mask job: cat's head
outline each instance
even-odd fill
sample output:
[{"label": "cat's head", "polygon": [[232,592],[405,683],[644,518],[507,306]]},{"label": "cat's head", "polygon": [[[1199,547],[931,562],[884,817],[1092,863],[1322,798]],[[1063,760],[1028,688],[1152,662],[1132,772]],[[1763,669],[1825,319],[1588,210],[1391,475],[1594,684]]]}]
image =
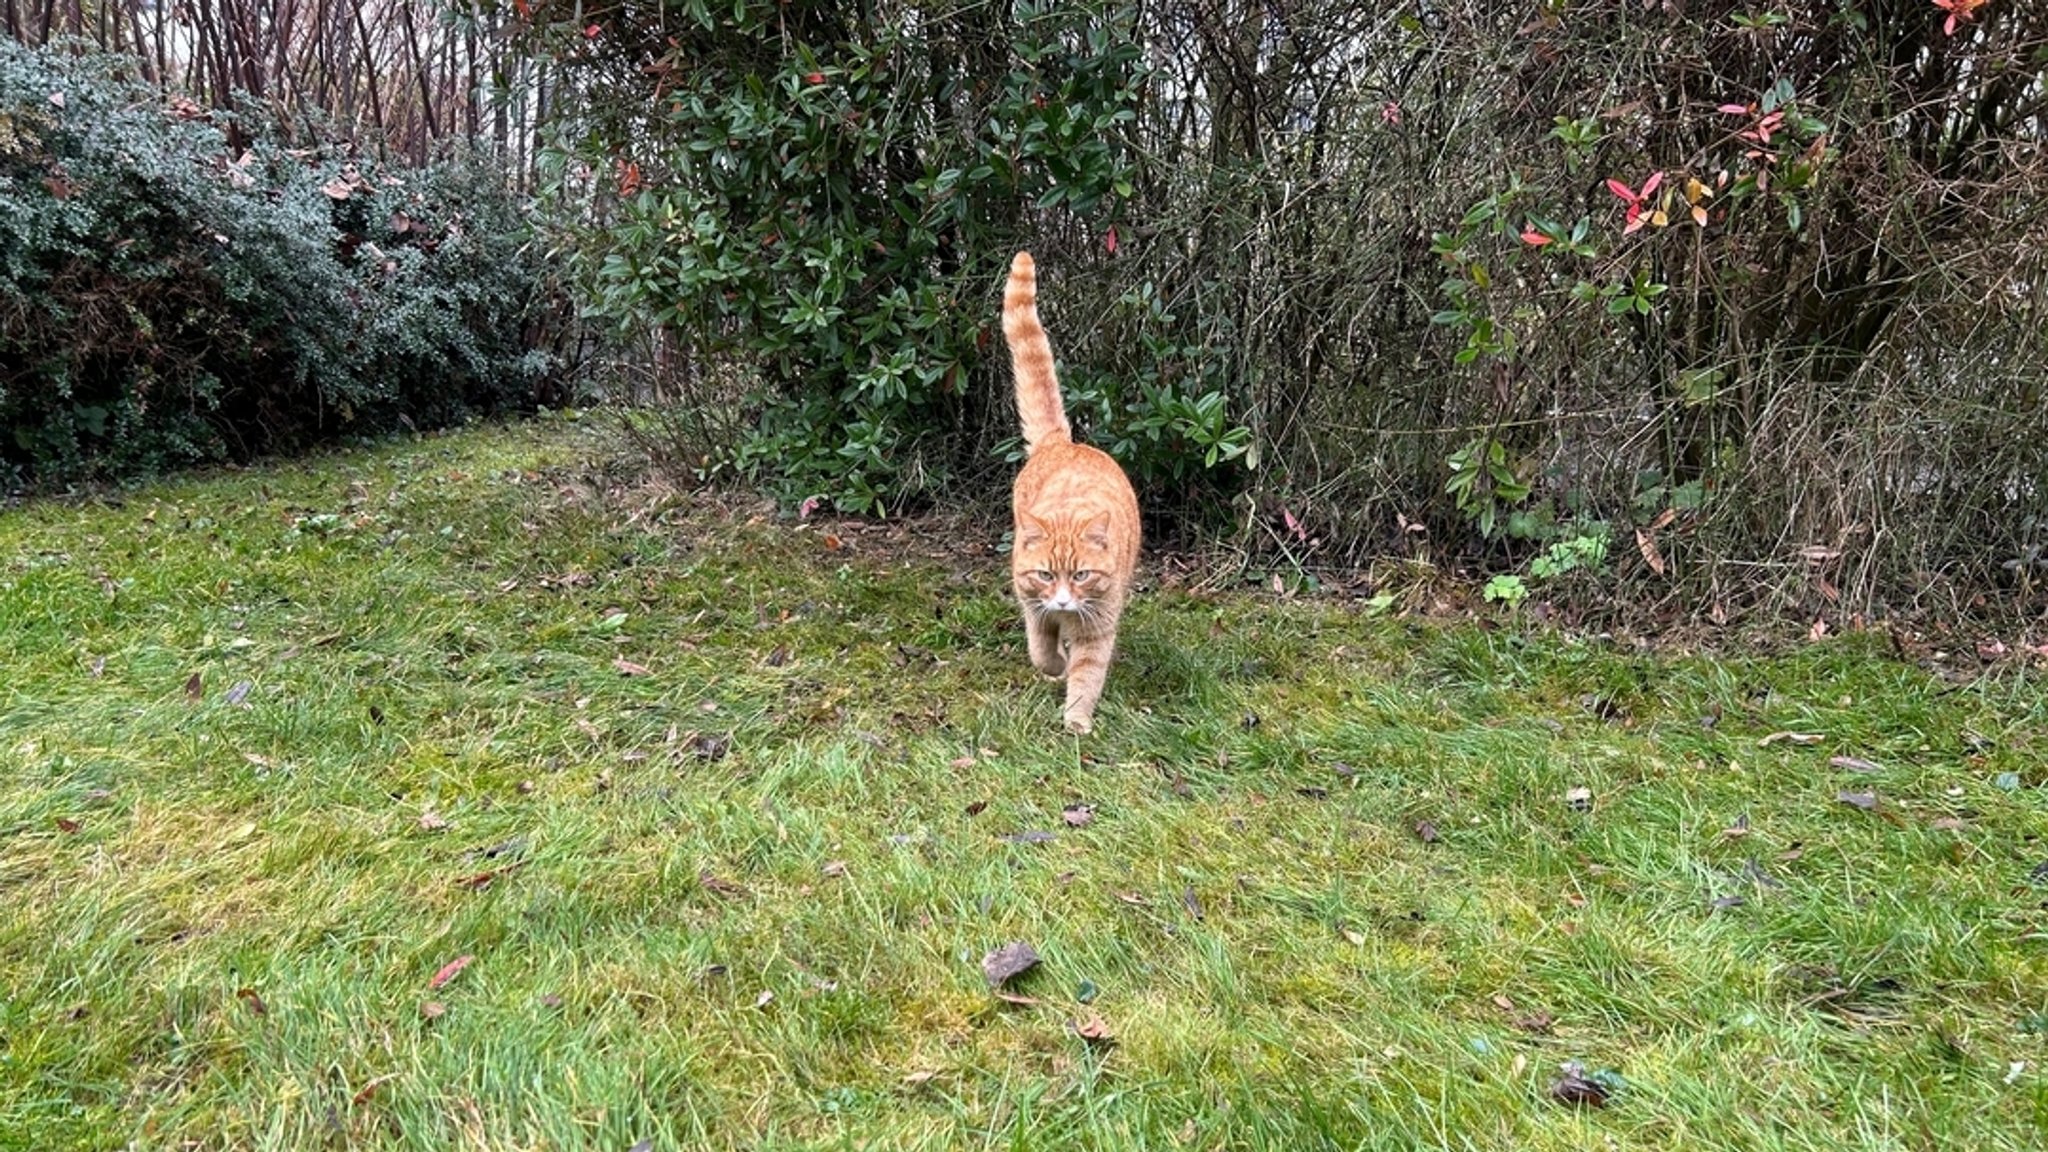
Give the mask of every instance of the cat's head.
[{"label": "cat's head", "polygon": [[1110,517],[1102,514],[1085,521],[1050,520],[1026,514],[1019,518],[1013,551],[1013,580],[1017,595],[1027,604],[1040,611],[1085,611],[1112,592],[1120,560],[1114,548]]}]

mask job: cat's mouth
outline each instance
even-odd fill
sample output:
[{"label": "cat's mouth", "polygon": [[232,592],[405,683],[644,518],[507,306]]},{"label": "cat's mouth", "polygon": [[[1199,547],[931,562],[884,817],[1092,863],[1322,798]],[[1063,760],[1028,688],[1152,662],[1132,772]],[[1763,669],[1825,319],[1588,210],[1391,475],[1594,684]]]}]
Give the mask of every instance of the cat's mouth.
[{"label": "cat's mouth", "polygon": [[1092,619],[1095,614],[1095,601],[1088,599],[1071,600],[1062,604],[1047,598],[1040,597],[1026,601],[1034,618],[1050,615],[1072,615],[1085,620]]}]

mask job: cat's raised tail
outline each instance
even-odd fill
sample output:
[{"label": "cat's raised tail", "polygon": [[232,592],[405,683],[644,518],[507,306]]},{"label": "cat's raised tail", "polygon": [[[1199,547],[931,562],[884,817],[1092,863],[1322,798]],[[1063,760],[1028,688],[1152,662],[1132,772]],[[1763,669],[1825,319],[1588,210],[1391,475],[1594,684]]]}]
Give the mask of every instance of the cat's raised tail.
[{"label": "cat's raised tail", "polygon": [[1070,442],[1073,434],[1065,415],[1049,340],[1037,312],[1035,263],[1029,252],[1019,252],[1013,259],[1004,297],[1003,326],[1012,361],[1017,405],[1027,452],[1049,442]]}]

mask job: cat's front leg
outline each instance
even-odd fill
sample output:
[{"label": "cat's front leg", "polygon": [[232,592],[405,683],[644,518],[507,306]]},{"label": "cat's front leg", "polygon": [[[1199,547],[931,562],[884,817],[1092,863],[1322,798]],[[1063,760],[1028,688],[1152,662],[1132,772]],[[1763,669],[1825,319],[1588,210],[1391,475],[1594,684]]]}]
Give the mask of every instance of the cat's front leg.
[{"label": "cat's front leg", "polygon": [[1094,710],[1104,687],[1114,645],[1113,633],[1094,637],[1072,639],[1066,663],[1067,685],[1064,719],[1066,728],[1076,734],[1086,734],[1091,731]]},{"label": "cat's front leg", "polygon": [[1028,652],[1033,667],[1046,676],[1057,679],[1066,675],[1068,668],[1066,648],[1057,625],[1047,613],[1035,619],[1027,612],[1025,619]]}]

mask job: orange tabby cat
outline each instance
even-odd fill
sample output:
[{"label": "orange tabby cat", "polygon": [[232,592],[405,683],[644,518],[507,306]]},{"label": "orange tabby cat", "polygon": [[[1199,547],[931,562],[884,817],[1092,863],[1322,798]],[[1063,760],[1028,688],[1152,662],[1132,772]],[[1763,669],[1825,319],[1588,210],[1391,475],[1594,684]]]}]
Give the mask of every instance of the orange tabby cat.
[{"label": "orange tabby cat", "polygon": [[1013,586],[1024,615],[1030,660],[1042,674],[1066,678],[1065,725],[1072,733],[1088,733],[1112,656],[1119,617],[1126,604],[1140,548],[1139,512],[1134,491],[1117,463],[1103,451],[1073,441],[1059,389],[1051,348],[1037,312],[1035,264],[1029,253],[1018,253],[1011,267],[1004,300],[1003,325],[1012,358],[1017,403],[1028,457],[1013,486]]}]

